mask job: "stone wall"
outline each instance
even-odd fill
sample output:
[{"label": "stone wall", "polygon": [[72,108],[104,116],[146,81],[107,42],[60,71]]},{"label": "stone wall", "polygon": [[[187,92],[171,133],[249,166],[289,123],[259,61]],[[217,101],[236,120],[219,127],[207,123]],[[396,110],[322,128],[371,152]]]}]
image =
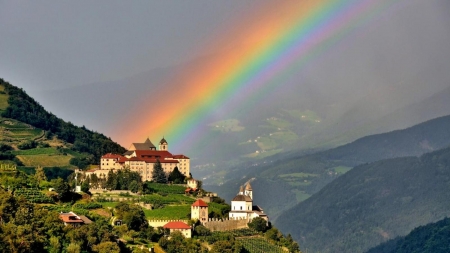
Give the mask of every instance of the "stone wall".
[{"label": "stone wall", "polygon": [[230,230],[246,228],[248,227],[247,223],[249,222],[246,218],[238,219],[233,219],[229,218],[223,219],[212,218],[214,219],[209,218],[207,223],[206,221],[203,225],[212,231],[226,231]]}]

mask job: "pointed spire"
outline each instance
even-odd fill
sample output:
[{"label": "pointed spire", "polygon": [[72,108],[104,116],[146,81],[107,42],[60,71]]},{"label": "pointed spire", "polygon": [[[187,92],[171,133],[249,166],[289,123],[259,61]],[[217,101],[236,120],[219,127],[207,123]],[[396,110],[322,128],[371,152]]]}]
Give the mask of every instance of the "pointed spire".
[{"label": "pointed spire", "polygon": [[250,182],[248,182],[245,189],[247,191],[252,191],[252,186],[251,188]]}]

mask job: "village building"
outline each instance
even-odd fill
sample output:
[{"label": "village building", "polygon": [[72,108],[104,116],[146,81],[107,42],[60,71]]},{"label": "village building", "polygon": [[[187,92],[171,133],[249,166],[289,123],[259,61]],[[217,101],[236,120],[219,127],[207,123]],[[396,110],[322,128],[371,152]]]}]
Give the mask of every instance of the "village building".
[{"label": "village building", "polygon": [[165,138],[162,138],[157,149],[148,137],[143,143],[132,143],[127,151],[123,155],[109,153],[102,156],[100,162],[100,169],[90,170],[86,172],[86,177],[95,174],[99,178],[105,178],[110,170],[118,170],[128,168],[132,171],[137,172],[141,175],[142,181],[151,181],[152,179],[153,166],[158,160],[167,176],[177,167],[180,172],[186,177],[190,177],[190,158],[182,154],[174,155],[168,151],[169,146]]},{"label": "village building", "polygon": [[60,213],[59,218],[63,221],[65,226],[69,225],[75,227],[82,226],[80,225],[89,224],[93,222],[90,219],[83,215],[78,215],[71,211],[72,212],[66,213]]},{"label": "village building", "polygon": [[208,204],[203,201],[204,200],[198,199],[191,205],[191,219],[196,220],[198,220],[202,223],[204,223],[208,221]]},{"label": "village building", "polygon": [[253,205],[253,191],[249,181],[244,188],[242,185],[237,195],[232,199],[231,204],[231,210],[229,213],[229,219],[245,219],[250,222],[253,218],[259,217],[264,219],[267,221],[269,220],[268,216],[264,212],[262,208],[256,205]]},{"label": "village building", "polygon": [[168,230],[169,228],[170,234],[176,231],[180,231],[182,235],[186,238],[191,238],[192,234],[191,227],[186,224],[186,223],[179,221],[171,221],[173,222],[169,222],[162,227]]}]

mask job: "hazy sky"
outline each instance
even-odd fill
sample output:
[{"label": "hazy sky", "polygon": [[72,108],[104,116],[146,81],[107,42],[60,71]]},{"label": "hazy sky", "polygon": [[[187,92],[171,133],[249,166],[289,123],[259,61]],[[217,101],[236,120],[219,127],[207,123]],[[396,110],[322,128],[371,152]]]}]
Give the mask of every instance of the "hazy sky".
[{"label": "hazy sky", "polygon": [[[143,107],[137,102],[139,97],[153,102],[147,94],[157,95],[162,90],[157,81],[178,74],[173,71],[178,68],[187,69],[195,62],[210,58],[215,58],[216,54],[202,55],[202,46],[215,45],[218,39],[223,38],[230,49],[245,43],[236,38],[225,38],[226,30],[234,29],[251,34],[245,18],[250,16],[263,29],[267,23],[267,17],[260,14],[260,8],[270,1],[276,14],[282,16],[272,0],[195,0],[113,1],[0,1],[0,77],[14,85],[23,88],[49,111],[66,120],[104,133],[125,145],[132,140],[122,136],[123,130],[117,127],[120,121],[108,115],[124,115],[134,111],[130,108]],[[425,98],[450,85],[450,15],[450,0],[359,0],[354,2],[343,0],[342,3],[370,3],[370,7],[387,2],[390,7],[375,14],[365,22],[350,23],[348,33],[335,41],[333,45],[308,61],[303,67],[295,68],[273,79],[280,91],[295,95],[310,89],[312,94],[319,94],[321,99],[317,105],[333,99],[342,104],[341,114],[375,89],[378,93],[372,98],[376,105],[384,105],[390,111]],[[279,100],[285,100],[274,95],[251,99],[265,101],[271,97]],[[76,87],[94,83],[99,84],[86,87]],[[283,1],[316,1],[312,0],[278,0]],[[291,89],[306,86],[302,91]],[[111,87],[109,93],[105,93],[106,86]],[[397,86],[397,92],[391,90],[392,86]],[[251,101],[246,96],[241,101]],[[235,94],[247,94],[238,90]],[[139,136],[151,133],[143,132]]]},{"label": "hazy sky", "polygon": [[0,1],[0,77],[15,85],[30,91],[44,89],[53,89],[118,79],[155,68],[171,65],[198,57],[192,54],[193,48],[205,43],[237,17],[246,15],[264,2],[260,0],[218,1],[201,0],[177,1],[172,0],[156,1],[22,1]]}]

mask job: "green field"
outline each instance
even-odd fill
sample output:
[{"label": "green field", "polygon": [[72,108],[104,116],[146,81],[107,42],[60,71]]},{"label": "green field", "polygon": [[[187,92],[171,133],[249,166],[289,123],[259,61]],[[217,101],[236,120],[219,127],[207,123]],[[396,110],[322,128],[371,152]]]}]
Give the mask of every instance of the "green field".
[{"label": "green field", "polygon": [[59,154],[59,151],[54,148],[50,147],[48,148],[37,148],[26,150],[19,150],[13,151],[14,154],[19,155],[55,155]]},{"label": "green field", "polygon": [[283,248],[272,244],[265,239],[263,238],[239,238],[238,241],[242,243],[243,247],[250,253],[251,253],[271,252],[276,253],[282,253],[286,252]]},{"label": "green field", "polygon": [[181,205],[187,204],[191,204],[195,202],[196,201],[192,198],[184,195],[172,194],[166,196],[162,196],[158,194],[150,194],[140,197],[141,201],[152,204],[153,203],[158,203],[167,205],[172,204],[183,204]]},{"label": "green field", "polygon": [[148,210],[144,209],[145,216],[149,219],[185,219],[189,218],[188,215],[190,213],[191,209],[191,205],[178,205],[176,206],[167,206],[161,209]]},{"label": "green field", "polygon": [[17,158],[26,166],[34,166],[39,165],[45,167],[65,167],[70,166],[69,162],[72,157],[73,156],[65,155],[17,155]]},{"label": "green field", "polygon": [[285,179],[298,178],[292,180],[297,180],[299,178],[316,177],[320,176],[318,175],[320,174],[315,174],[299,172],[300,173],[283,174],[278,176],[281,178]]}]

